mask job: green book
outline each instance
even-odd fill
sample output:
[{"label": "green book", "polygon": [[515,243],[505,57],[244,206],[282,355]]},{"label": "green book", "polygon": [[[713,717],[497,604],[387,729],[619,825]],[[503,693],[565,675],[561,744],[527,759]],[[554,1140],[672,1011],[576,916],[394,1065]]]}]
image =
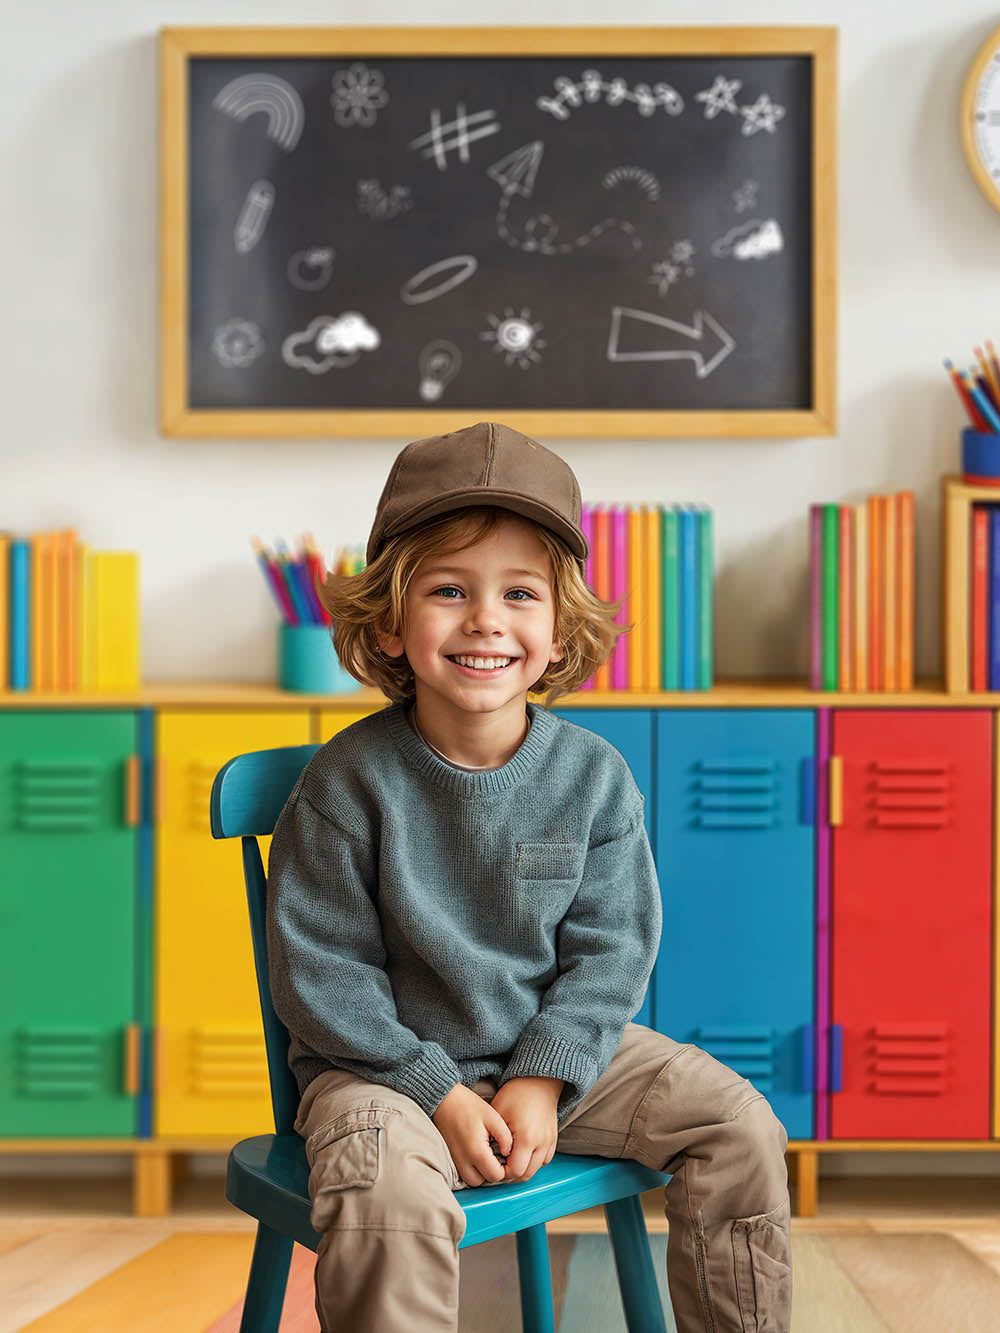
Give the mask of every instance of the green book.
[{"label": "green book", "polygon": [[838,619],[838,582],[839,559],[838,550],[839,528],[839,505],[834,503],[823,504],[822,547],[822,689],[836,691],[838,687],[839,630]]},{"label": "green book", "polygon": [[679,522],[676,506],[663,507],[661,522],[661,590],[662,604],[661,627],[661,688],[665,690],[676,690],[680,688],[680,663],[679,646],[680,632],[678,528]]},{"label": "green book", "polygon": [[707,690],[712,687],[714,670],[713,649],[714,534],[713,529],[713,513],[709,506],[699,506],[697,539],[698,546],[697,669],[697,688]]}]

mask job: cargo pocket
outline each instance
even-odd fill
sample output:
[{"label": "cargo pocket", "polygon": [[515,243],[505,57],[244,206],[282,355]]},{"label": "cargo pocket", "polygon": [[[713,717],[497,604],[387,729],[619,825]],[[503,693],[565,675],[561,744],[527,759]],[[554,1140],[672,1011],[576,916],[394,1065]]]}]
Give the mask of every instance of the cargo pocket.
[{"label": "cargo pocket", "polygon": [[338,1196],[351,1189],[371,1189],[379,1178],[384,1148],[383,1139],[389,1119],[400,1114],[397,1109],[385,1106],[372,1106],[352,1110],[323,1125],[306,1140],[306,1154],[310,1167],[309,1189],[312,1200],[311,1223],[317,1231],[326,1230],[340,1201]]},{"label": "cargo pocket", "polygon": [[788,1229],[790,1206],[787,1201],[767,1214],[735,1221],[731,1226],[738,1300],[744,1333],[787,1333],[790,1326],[792,1293],[792,1271],[788,1262],[789,1254]]}]

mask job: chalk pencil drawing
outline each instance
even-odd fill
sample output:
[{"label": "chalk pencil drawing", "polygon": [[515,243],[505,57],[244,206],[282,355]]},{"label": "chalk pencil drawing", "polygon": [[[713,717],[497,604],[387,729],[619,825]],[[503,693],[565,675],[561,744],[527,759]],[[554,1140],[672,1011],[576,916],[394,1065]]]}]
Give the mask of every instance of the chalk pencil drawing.
[{"label": "chalk pencil drawing", "polygon": [[215,330],[212,342],[212,349],[219,362],[226,368],[247,368],[263,353],[265,345],[259,328],[256,324],[235,316]]},{"label": "chalk pencil drawing", "polygon": [[742,132],[743,136],[750,136],[762,130],[773,134],[776,130],[777,122],[785,116],[785,108],[772,102],[767,93],[760,95],[753,104],[738,108],[743,119]]},{"label": "chalk pencil drawing", "polygon": [[783,235],[779,224],[775,218],[762,221],[754,219],[732,229],[711,244],[712,253],[718,257],[732,257],[738,260],[763,259],[770,255],[781,253],[784,247]]},{"label": "chalk pencil drawing", "polygon": [[325,373],[331,369],[343,369],[357,362],[362,351],[378,349],[381,341],[379,333],[362,314],[356,311],[349,311],[339,316],[321,315],[313,319],[305,329],[296,331],[286,337],[282,345],[282,358],[291,369],[303,369],[314,375]]},{"label": "chalk pencil drawing", "polygon": [[704,104],[704,115],[706,119],[713,119],[723,111],[736,115],[738,111],[735,96],[742,86],[742,81],[738,79],[728,80],[717,74],[711,87],[696,94],[694,99]]},{"label": "chalk pencil drawing", "polygon": [[295,252],[288,262],[287,269],[290,282],[297,288],[307,291],[321,291],[328,283],[332,275],[335,252],[333,248],[315,246]]},{"label": "chalk pencil drawing", "polygon": [[297,90],[285,80],[271,74],[251,73],[233,79],[224,86],[213,100],[213,107],[240,122],[257,113],[267,115],[267,136],[282,148],[289,152],[296,147],[304,128],[305,116],[302,100]]},{"label": "chalk pencil drawing", "polygon": [[440,171],[447,170],[447,152],[456,150],[460,161],[466,165],[470,160],[469,145],[473,142],[497,133],[501,128],[492,110],[480,111],[467,116],[464,103],[456,103],[455,119],[442,126],[440,111],[435,107],[430,114],[431,130],[409,142],[408,147],[419,150],[424,157],[433,157]]},{"label": "chalk pencil drawing", "polygon": [[625,182],[634,183],[645,196],[652,202],[659,200],[661,192],[661,186],[659,181],[653,173],[634,165],[629,165],[615,168],[605,174],[602,182],[604,189],[612,189]]},{"label": "chalk pencil drawing", "polygon": [[262,179],[255,182],[250,186],[234,228],[234,241],[238,253],[247,253],[257,245],[264,232],[273,207],[275,196],[274,186],[269,181]]},{"label": "chalk pencil drawing", "polygon": [[[735,348],[735,341],[708,312],[699,309],[694,312],[690,326],[651,312],[616,305],[612,310],[606,359],[616,363],[691,360],[698,379],[703,379],[714,371]],[[625,350],[622,343],[631,340],[635,343],[633,350]]]},{"label": "chalk pencil drawing", "polygon": [[330,99],[336,122],[344,128],[354,127],[369,128],[375,125],[378,111],[388,104],[389,96],[384,86],[384,77],[379,70],[371,69],[363,62],[358,61],[351,64],[348,68],[336,71],[332,77],[332,91]]},{"label": "chalk pencil drawing", "polygon": [[530,310],[522,308],[519,314],[515,314],[513,308],[507,306],[502,319],[492,313],[487,316],[491,328],[480,333],[480,338],[494,343],[494,351],[504,355],[506,367],[516,362],[520,369],[526,369],[540,360],[539,349],[546,345],[545,341],[537,337],[544,325],[531,322]]},{"label": "chalk pencil drawing", "polygon": [[[470,278],[478,270],[478,260],[473,255],[456,255],[441,260],[426,267],[408,279],[400,290],[400,297],[405,303],[413,305],[425,303],[443,295]],[[441,281],[429,287],[425,287],[427,281],[443,273],[448,275]]]},{"label": "chalk pencil drawing", "polygon": [[677,116],[684,110],[683,97],[670,85],[659,81],[651,87],[642,81],[630,89],[625,80],[618,76],[606,82],[598,71],[590,69],[584,71],[578,83],[566,76],[560,76],[552,80],[557,93],[554,97],[542,96],[536,100],[536,107],[560,120],[569,120],[571,110],[599,102],[603,93],[605,104],[613,108],[628,102],[633,104],[642,116],[651,117],[660,106],[668,115]]},{"label": "chalk pencil drawing", "polygon": [[457,374],[462,364],[462,358],[459,349],[452,343],[443,339],[429,342],[423,348],[419,356],[418,367],[420,376],[418,390],[421,398],[427,402],[434,402],[440,399],[445,388]]},{"label": "chalk pencil drawing", "polygon": [[387,190],[375,179],[357,181],[357,205],[359,211],[376,221],[387,221],[411,209],[412,205],[411,193],[408,186],[394,186]]}]

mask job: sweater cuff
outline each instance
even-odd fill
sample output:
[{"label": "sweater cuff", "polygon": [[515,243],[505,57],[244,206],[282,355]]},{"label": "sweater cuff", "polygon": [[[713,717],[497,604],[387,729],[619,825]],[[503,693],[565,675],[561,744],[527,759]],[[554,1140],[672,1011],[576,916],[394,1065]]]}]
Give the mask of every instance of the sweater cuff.
[{"label": "sweater cuff", "polygon": [[501,1075],[500,1086],[517,1077],[548,1077],[562,1079],[567,1085],[561,1100],[566,1100],[566,1094],[581,1094],[591,1087],[596,1078],[599,1063],[588,1047],[547,1036],[528,1036],[518,1043],[509,1062]]},{"label": "sweater cuff", "polygon": [[[455,1063],[436,1042],[424,1043],[417,1059],[392,1071],[391,1084],[396,1090],[412,1098],[430,1118],[444,1097],[454,1086],[462,1081],[461,1074]],[[390,1083],[388,1076],[384,1081]]]}]

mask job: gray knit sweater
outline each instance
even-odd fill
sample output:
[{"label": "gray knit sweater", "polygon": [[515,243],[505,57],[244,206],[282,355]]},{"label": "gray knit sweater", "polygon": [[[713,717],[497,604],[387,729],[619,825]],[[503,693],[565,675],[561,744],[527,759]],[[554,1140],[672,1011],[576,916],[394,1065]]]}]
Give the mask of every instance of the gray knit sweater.
[{"label": "gray knit sweater", "polygon": [[335,1066],[406,1093],[430,1116],[453,1086],[489,1076],[501,1083],[520,1076],[548,1076],[566,1081],[557,1109],[560,1124],[612,1061],[626,1026],[641,1005],[657,952],[662,920],[658,881],[643,821],[644,800],[622,755],[605,739],[532,703],[527,705],[531,728],[516,754],[498,769],[470,772],[444,761],[412,730],[403,704],[393,704],[335,734],[308,763],[277,822],[269,854],[267,918],[271,990],[276,1011],[292,1036],[288,1060],[301,1092],[321,1072]]}]

